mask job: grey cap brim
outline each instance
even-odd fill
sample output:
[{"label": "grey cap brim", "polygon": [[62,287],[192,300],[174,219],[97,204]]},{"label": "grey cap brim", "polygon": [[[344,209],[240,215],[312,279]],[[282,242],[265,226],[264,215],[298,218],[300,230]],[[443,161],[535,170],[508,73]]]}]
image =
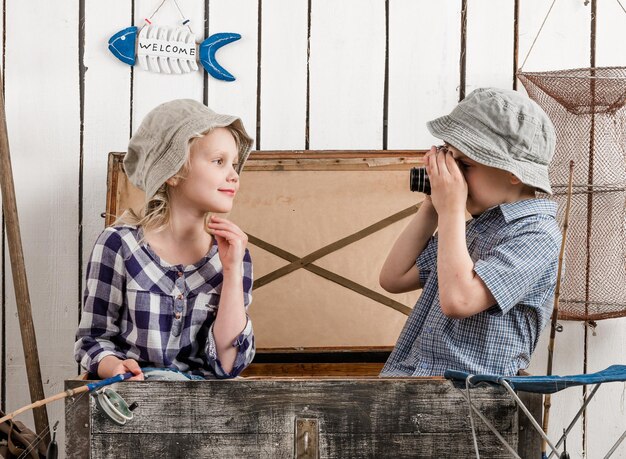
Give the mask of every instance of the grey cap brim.
[{"label": "grey cap brim", "polygon": [[481,164],[511,172],[525,184],[536,188],[548,194],[552,194],[547,165],[544,166],[536,163],[519,159],[511,158],[509,153],[500,153],[501,146],[494,144],[487,136],[476,133],[473,127],[462,123],[447,115],[446,115],[426,123],[429,132],[434,136],[445,141],[473,160]]}]

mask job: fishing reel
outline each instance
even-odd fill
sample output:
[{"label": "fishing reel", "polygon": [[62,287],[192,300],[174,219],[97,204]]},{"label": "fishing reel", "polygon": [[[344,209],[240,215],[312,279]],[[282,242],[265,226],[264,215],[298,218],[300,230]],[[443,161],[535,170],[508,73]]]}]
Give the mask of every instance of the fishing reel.
[{"label": "fishing reel", "polygon": [[116,392],[112,389],[108,387],[104,387],[92,393],[98,407],[106,416],[118,425],[124,425],[129,421],[133,419],[133,415],[132,411],[138,406],[136,402],[133,403],[129,406],[125,400]]}]

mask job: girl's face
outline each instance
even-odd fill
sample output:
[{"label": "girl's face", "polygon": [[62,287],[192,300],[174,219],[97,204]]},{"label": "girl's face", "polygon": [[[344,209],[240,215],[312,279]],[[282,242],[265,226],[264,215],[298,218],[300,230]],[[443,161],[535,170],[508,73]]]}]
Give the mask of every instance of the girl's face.
[{"label": "girl's face", "polygon": [[191,146],[188,172],[177,180],[173,178],[175,185],[170,188],[172,198],[174,205],[185,206],[191,210],[196,210],[202,214],[207,212],[226,213],[232,209],[233,200],[239,188],[239,177],[235,169],[238,159],[238,149],[234,138],[228,129],[221,127],[215,129],[195,141]]}]

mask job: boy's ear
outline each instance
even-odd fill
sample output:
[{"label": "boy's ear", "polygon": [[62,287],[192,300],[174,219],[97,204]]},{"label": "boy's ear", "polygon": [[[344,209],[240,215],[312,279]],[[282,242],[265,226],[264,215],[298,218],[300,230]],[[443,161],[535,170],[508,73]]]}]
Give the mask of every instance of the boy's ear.
[{"label": "boy's ear", "polygon": [[521,183],[522,183],[521,180],[512,173],[510,173],[510,183],[513,185],[517,185]]}]

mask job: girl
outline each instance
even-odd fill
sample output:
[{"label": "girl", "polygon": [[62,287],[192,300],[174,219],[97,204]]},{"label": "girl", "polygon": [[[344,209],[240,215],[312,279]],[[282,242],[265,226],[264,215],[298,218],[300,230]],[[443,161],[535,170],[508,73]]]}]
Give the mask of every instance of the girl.
[{"label": "girl", "polygon": [[124,161],[125,170],[131,182],[146,193],[145,207],[139,216],[129,210],[111,227],[105,229],[96,242],[87,270],[83,313],[77,333],[74,358],[92,375],[104,378],[131,371],[137,379],[193,379],[235,377],[251,362],[255,351],[252,325],[246,313],[251,300],[252,266],[245,233],[229,220],[208,214],[230,212],[239,186],[239,175],[253,143],[239,118],[216,113],[195,100],[175,100],[158,106],[148,114],[131,140]]}]

